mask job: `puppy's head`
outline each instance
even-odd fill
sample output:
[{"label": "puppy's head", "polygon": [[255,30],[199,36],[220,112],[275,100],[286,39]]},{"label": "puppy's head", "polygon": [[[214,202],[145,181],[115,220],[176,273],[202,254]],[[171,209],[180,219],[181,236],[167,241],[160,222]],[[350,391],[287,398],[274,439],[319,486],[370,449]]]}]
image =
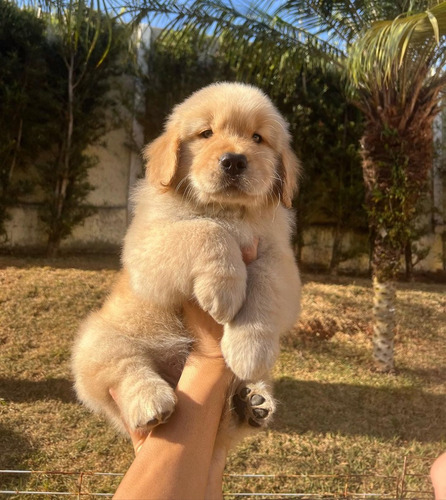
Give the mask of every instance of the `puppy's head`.
[{"label": "puppy's head", "polygon": [[167,121],[164,134],[146,147],[144,154],[147,161],[149,182],[165,191],[173,189],[203,204],[214,203],[229,205],[256,206],[276,202],[278,197],[286,207],[290,207],[297,182],[298,161],[290,147],[290,138],[287,124],[270,100],[260,90],[247,85],[231,83],[221,83],[208,86],[197,92],[175,108]]}]

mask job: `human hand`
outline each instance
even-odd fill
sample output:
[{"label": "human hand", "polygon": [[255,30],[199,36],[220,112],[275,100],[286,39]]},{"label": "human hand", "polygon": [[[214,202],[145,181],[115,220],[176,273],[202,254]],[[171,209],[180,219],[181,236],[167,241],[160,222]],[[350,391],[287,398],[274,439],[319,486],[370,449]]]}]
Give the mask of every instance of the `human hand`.
[{"label": "human hand", "polygon": [[[123,422],[132,442],[135,454],[135,455],[139,452],[147,437],[147,435],[143,435],[140,433],[132,431],[123,419]],[[119,398],[118,393],[114,388],[109,388],[109,392],[121,412],[121,406]]]},{"label": "human hand", "polygon": [[245,247],[241,248],[243,262],[247,265],[256,260],[258,255],[258,249],[259,239],[257,236],[253,241],[252,245],[248,247]]}]

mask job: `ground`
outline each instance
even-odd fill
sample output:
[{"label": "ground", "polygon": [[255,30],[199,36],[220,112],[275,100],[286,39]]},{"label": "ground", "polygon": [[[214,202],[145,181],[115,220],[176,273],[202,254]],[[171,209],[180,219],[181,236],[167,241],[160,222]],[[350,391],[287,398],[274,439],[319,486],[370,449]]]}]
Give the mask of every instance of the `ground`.
[{"label": "ground", "polygon": [[[303,274],[303,313],[300,322],[283,338],[281,354],[274,371],[275,393],[280,405],[272,428],[247,439],[229,458],[225,478],[226,498],[235,498],[231,493],[258,492],[307,494],[299,498],[363,498],[364,494],[376,494],[375,498],[432,498],[432,491],[427,476],[430,464],[446,447],[446,287],[441,284],[398,284],[398,329],[396,341],[396,375],[384,375],[371,372],[371,284],[369,279]],[[80,472],[124,472],[133,458],[130,443],[115,434],[102,419],[91,414],[75,400],[69,361],[72,342],[79,324],[88,312],[100,305],[116,275],[119,260],[115,258],[83,256],[47,260],[0,257],[0,451],[0,469],[76,473],[72,475],[0,473],[0,490],[78,491]],[[112,492],[119,480],[118,476],[82,476],[82,492]]]}]

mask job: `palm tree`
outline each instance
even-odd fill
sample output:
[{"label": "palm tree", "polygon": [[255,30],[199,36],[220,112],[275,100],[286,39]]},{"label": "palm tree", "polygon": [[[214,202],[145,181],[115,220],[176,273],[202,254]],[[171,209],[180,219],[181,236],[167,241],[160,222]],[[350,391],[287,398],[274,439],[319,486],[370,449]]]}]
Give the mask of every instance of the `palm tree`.
[{"label": "palm tree", "polygon": [[433,120],[440,110],[440,103],[446,83],[444,41],[439,38],[446,33],[446,3],[442,2],[425,12],[415,14],[411,13],[398,17],[392,21],[380,21],[371,26],[351,48],[347,65],[348,73],[356,91],[356,101],[366,117],[365,131],[361,141],[363,174],[366,188],[366,201],[370,227],[374,234],[372,259],[374,291],[374,355],[379,371],[389,371],[393,369],[393,348],[395,319],[395,289],[393,282],[406,244],[410,239],[419,199],[424,190],[433,159]]},{"label": "palm tree", "polygon": [[146,4],[140,12],[170,14],[174,26],[186,32],[193,30],[218,40],[219,48],[231,58],[240,78],[262,83],[286,93],[292,93],[306,67],[313,65],[343,72],[349,97],[365,114],[365,129],[361,142],[363,174],[366,190],[366,204],[372,241],[372,259],[374,298],[374,357],[376,369],[383,372],[394,370],[394,343],[396,302],[394,281],[405,245],[410,238],[418,202],[432,164],[432,122],[438,112],[446,80],[445,64],[446,2],[423,0],[291,0],[284,2],[259,2],[245,6],[221,0],[198,0],[181,4],[175,1]]}]

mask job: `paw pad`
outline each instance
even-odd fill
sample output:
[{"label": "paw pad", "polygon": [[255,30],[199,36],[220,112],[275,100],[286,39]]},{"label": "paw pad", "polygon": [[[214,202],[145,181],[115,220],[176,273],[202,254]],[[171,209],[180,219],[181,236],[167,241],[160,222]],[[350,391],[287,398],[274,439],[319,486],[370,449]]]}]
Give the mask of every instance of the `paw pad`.
[{"label": "paw pad", "polygon": [[[275,409],[275,404],[273,399],[266,388],[264,384],[260,382],[260,383],[242,387],[233,397],[233,407],[241,422],[246,422],[252,427],[263,427],[267,425],[271,419]],[[258,393],[262,391],[262,395]]]},{"label": "paw pad", "polygon": [[251,405],[254,406],[258,406],[262,405],[265,401],[265,398],[258,394],[254,394],[251,398]]}]

